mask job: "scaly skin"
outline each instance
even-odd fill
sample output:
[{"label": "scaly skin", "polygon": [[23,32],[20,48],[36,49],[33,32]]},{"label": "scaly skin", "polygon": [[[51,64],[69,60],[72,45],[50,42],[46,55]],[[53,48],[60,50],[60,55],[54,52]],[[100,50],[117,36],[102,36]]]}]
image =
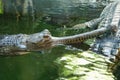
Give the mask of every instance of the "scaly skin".
[{"label": "scaly skin", "polygon": [[[88,27],[93,29],[98,28],[112,26],[116,26],[117,28],[116,32],[111,34],[107,33],[108,34],[103,34],[103,36],[98,36],[98,37],[94,43],[92,47],[92,50],[96,52],[104,55],[110,58],[111,61],[112,59],[114,63],[115,61],[115,66],[120,60],[117,58],[120,58],[119,56],[120,52],[119,50],[120,48],[120,1],[116,1],[113,3],[111,3],[107,6],[105,8],[102,12],[99,18],[95,19],[92,20],[84,23],[75,25],[73,28],[80,28],[82,26]],[[96,26],[97,25],[99,26]]]},{"label": "scaly skin", "polygon": [[0,41],[0,55],[17,55],[28,54],[23,52],[35,51],[39,51],[45,48],[49,47],[50,46],[46,43],[49,43],[50,39],[49,40],[50,36],[50,32],[47,30],[46,30],[42,31],[42,32],[29,35],[24,34],[10,35],[6,35],[2,36],[1,34]]},{"label": "scaly skin", "polygon": [[87,39],[93,38],[103,34],[106,33],[111,33],[115,32],[116,28],[116,26],[108,26],[110,27],[106,27],[98,29],[88,32],[86,32],[84,33],[71,36],[59,37],[52,37],[53,43],[53,45],[66,44],[78,43],[86,40]]}]

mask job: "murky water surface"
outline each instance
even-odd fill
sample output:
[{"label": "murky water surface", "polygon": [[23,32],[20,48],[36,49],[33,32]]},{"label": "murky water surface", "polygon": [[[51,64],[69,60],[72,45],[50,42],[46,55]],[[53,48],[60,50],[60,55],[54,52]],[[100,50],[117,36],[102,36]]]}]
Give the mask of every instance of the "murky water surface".
[{"label": "murky water surface", "polygon": [[[28,54],[20,56],[0,56],[0,80],[53,80],[57,78],[58,76],[58,69],[54,62],[56,59],[66,53],[70,53],[75,51],[73,50],[67,50],[66,51],[65,46],[60,47],[56,47],[50,50],[51,51],[47,50],[43,53],[39,52],[30,52],[30,54]],[[4,16],[5,17],[0,16],[1,17],[0,22],[0,34],[20,34],[18,33],[30,34],[34,33],[39,32],[47,28],[48,29],[49,29],[52,34],[52,35],[57,36],[62,36],[66,34],[67,34],[67,32],[58,31],[57,32],[55,28],[59,28],[55,26],[52,26],[43,22],[39,21],[34,21],[36,22],[29,21],[29,19],[24,19],[18,22],[13,18],[12,20],[12,17]],[[68,33],[72,33],[70,32],[72,31],[68,32]]]}]

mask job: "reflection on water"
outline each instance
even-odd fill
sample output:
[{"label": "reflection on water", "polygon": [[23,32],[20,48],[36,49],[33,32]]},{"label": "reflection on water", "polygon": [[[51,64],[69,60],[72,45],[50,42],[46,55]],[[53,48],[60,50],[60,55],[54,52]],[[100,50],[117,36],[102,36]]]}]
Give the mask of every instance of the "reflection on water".
[{"label": "reflection on water", "polygon": [[57,78],[58,74],[57,76],[57,68],[54,64],[54,60],[59,56],[62,54],[59,54],[53,51],[54,52],[50,53],[40,54],[39,52],[33,53],[28,54],[28,55],[17,56],[9,57],[11,56],[7,57],[0,57],[0,79],[3,80],[55,80],[53,79]]},{"label": "reflection on water", "polygon": [[[48,53],[42,54],[39,52],[31,52],[30,54],[19,56],[15,56],[11,57],[11,56],[6,57],[0,56],[0,80],[53,80],[58,77],[57,70],[57,68],[55,64],[54,65],[54,60],[61,55],[61,51],[59,50],[52,50],[51,53]],[[41,22],[42,23],[37,26],[33,26],[37,24],[37,23],[29,21],[30,20],[24,20],[17,22],[16,23],[16,19],[12,19],[12,17],[6,17],[8,16],[1,17],[0,15],[0,34],[13,34],[22,33],[26,33],[28,34],[37,32],[41,31],[46,28],[51,28],[51,26],[49,25],[46,26],[46,24]],[[57,52],[59,51],[60,53]]]}]

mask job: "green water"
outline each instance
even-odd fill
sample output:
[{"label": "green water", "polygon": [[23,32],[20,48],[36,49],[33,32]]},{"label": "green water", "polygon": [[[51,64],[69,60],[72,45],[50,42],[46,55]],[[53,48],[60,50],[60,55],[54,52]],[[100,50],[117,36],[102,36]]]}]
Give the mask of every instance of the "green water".
[{"label": "green water", "polygon": [[[0,80],[55,80],[58,76],[58,67],[55,65],[54,61],[59,57],[66,53],[71,53],[71,51],[67,50],[65,50],[65,47],[56,47],[52,49],[51,52],[47,51],[45,53],[37,52],[30,52],[30,54],[28,54],[20,56],[8,56],[6,57],[0,56]],[[58,28],[57,26],[53,26],[45,23],[46,22],[36,21],[32,21],[27,18],[25,19],[23,19],[20,21],[18,23],[14,17],[2,16],[0,16],[0,34],[15,34],[22,33],[29,34],[39,32],[47,28],[48,29],[49,29],[52,34],[52,35],[57,36],[62,36],[66,34],[66,32],[58,31],[54,28]]]},{"label": "green water", "polygon": [[[55,64],[54,65],[54,60],[61,55],[62,52],[60,50],[56,49],[57,50],[54,50],[50,53],[46,53],[42,54],[38,53],[32,53],[25,55],[20,56],[8,57],[0,57],[0,79],[3,80],[53,80],[58,77],[57,70],[57,68]],[[55,51],[59,51],[59,53],[57,52]]]},{"label": "green water", "polygon": [[[0,56],[0,80],[53,80],[57,78],[58,76],[57,72],[57,68],[55,64],[54,65],[54,60],[62,54],[60,53],[62,53],[60,49],[56,48],[56,49],[51,50],[51,52],[47,53],[47,52],[43,54],[40,52],[30,52],[30,54],[28,54],[20,56],[10,56],[6,57]],[[43,30],[46,28],[51,29],[51,31],[53,26],[47,24],[43,22],[35,22],[37,21],[32,22],[31,20],[27,19],[28,18],[22,20],[18,22],[17,22],[15,18],[10,17],[6,16],[0,16],[0,34],[15,34],[22,33],[29,34],[42,31]]]}]

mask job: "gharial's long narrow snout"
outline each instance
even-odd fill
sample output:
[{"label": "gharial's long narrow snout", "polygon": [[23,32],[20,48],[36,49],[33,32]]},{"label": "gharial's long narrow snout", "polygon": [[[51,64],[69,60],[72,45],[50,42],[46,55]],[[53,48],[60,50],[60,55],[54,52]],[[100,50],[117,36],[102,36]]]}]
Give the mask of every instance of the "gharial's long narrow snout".
[{"label": "gharial's long narrow snout", "polygon": [[87,39],[93,38],[103,34],[107,32],[111,32],[109,33],[117,31],[116,30],[116,26],[107,26],[109,27],[104,27],[88,32],[86,32],[84,33],[71,36],[59,37],[53,37],[52,35],[51,39],[52,37],[52,43],[55,47],[55,45],[66,44],[79,43]]}]

